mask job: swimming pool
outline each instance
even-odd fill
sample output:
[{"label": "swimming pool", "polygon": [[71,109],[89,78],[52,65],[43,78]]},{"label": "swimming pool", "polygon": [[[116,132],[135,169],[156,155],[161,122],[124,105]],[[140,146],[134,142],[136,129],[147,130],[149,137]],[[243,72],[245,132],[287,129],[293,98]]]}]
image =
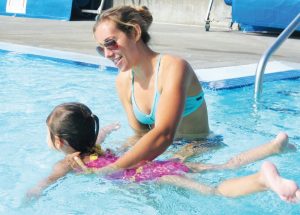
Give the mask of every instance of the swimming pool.
[{"label": "swimming pool", "polygon": [[[96,176],[89,176],[70,174],[47,189],[44,195],[36,201],[26,202],[24,198],[25,192],[48,173],[55,162],[60,159],[63,155],[49,149],[45,141],[46,135],[45,119],[54,106],[60,103],[70,101],[78,101],[87,104],[100,118],[102,125],[117,121],[121,122],[122,128],[109,137],[104,143],[104,147],[116,148],[119,143],[133,133],[127,124],[125,114],[117,98],[114,83],[117,70],[107,67],[100,70],[92,65],[85,65],[42,57],[18,54],[12,52],[0,51],[0,214],[76,214],[202,214],[299,214],[300,204],[295,205],[284,203],[272,192],[259,193],[236,199],[202,195],[185,189],[151,183],[137,184],[115,183]],[[284,130],[290,135],[290,142],[295,144],[299,151],[300,135],[300,79],[265,82],[261,104],[256,111],[253,107],[253,86],[232,89],[218,90],[206,89],[206,99],[208,104],[211,129],[217,134],[223,135],[224,142],[228,146],[219,150],[193,158],[193,161],[216,163],[223,162],[234,155],[240,152],[263,143],[272,138],[280,131]],[[285,154],[269,158],[276,164],[283,175],[296,181],[300,185],[300,158],[298,152]],[[249,174],[259,169],[260,161],[237,170],[199,174],[192,176],[201,182],[214,185],[227,178]]]}]

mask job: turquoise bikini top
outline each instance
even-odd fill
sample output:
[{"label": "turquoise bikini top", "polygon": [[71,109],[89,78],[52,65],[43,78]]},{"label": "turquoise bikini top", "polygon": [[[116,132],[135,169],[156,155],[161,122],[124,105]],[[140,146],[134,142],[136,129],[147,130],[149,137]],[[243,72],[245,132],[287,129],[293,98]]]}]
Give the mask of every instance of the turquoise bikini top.
[{"label": "turquoise bikini top", "polygon": [[[152,105],[150,114],[146,114],[140,111],[136,103],[134,95],[134,73],[132,70],[132,90],[131,97],[133,109],[134,114],[138,121],[143,124],[151,125],[155,123],[155,115],[160,95],[160,94],[157,88],[158,82],[158,74],[160,66],[161,56],[159,54],[158,58],[155,71],[155,91]],[[201,91],[195,96],[190,96],[186,98],[185,104],[184,111],[182,115],[184,117],[190,114],[199,108],[202,104],[204,100],[204,95],[203,91]]]}]

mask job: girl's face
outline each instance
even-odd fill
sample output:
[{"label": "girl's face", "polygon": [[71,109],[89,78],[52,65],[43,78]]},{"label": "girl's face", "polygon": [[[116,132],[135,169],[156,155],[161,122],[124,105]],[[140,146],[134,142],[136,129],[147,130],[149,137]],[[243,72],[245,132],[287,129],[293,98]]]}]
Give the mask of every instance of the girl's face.
[{"label": "girl's face", "polygon": [[52,149],[56,149],[57,151],[57,149],[54,144],[51,138],[50,131],[47,125],[47,139],[46,137],[47,141],[48,147]]},{"label": "girl's face", "polygon": [[[123,32],[119,30],[116,26],[115,22],[111,20],[104,20],[98,25],[94,34],[96,40],[103,49],[105,57],[109,59],[122,71],[127,71],[132,68],[134,64],[134,60],[136,59],[135,54],[137,52],[135,36],[129,37]],[[108,44],[107,41],[113,42],[113,46],[109,46],[109,45],[105,47],[104,44]]]}]

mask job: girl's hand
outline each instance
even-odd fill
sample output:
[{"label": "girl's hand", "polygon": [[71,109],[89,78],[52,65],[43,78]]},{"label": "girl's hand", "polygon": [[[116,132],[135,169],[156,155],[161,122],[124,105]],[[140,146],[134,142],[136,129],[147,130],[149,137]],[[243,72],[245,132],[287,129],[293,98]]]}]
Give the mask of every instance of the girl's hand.
[{"label": "girl's hand", "polygon": [[115,122],[111,124],[106,126],[103,128],[102,129],[106,134],[107,135],[111,133],[112,131],[116,131],[116,130],[120,129],[120,126],[121,128],[120,122]]},{"label": "girl's hand", "polygon": [[107,136],[108,135],[113,131],[114,131],[118,130],[121,126],[119,122],[116,122],[106,126],[99,130],[98,136],[96,142],[96,144],[100,144],[104,141]]},{"label": "girl's hand", "polygon": [[42,191],[39,187],[35,187],[33,188],[28,191],[27,191],[26,195],[26,199],[36,199],[40,197],[42,193]]}]

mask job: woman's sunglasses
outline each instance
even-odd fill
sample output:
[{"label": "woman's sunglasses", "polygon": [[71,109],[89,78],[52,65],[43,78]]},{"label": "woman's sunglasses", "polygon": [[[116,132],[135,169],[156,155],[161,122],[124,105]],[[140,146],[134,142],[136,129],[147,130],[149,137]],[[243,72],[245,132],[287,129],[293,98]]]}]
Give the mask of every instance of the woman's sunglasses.
[{"label": "woman's sunglasses", "polygon": [[100,46],[100,45],[96,47],[96,50],[99,55],[104,56],[104,48],[106,48],[110,50],[115,50],[119,48],[119,47],[115,39],[106,39],[104,42],[103,46]]}]

